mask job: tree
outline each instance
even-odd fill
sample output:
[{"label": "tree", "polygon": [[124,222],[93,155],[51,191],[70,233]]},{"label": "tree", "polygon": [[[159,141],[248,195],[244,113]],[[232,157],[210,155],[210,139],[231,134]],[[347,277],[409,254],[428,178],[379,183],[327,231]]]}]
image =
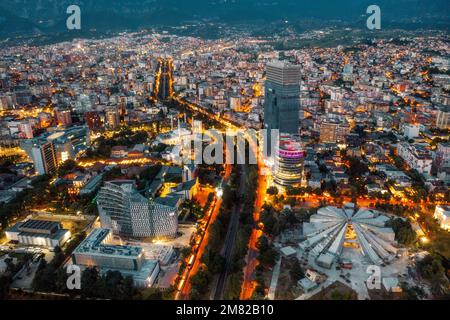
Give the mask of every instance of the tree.
[{"label": "tree", "polygon": [[277,218],[275,218],[274,212],[273,208],[269,207],[265,207],[261,215],[261,221],[264,225],[264,231],[266,235],[272,236],[277,235],[279,227]]},{"label": "tree", "polygon": [[226,261],[224,257],[221,255],[217,253],[212,253],[212,257],[208,266],[208,267],[211,273],[216,274],[217,274],[223,271],[224,270]]},{"label": "tree", "polygon": [[259,259],[262,264],[270,268],[272,268],[275,264],[279,257],[279,255],[277,251],[276,251],[272,247],[265,251],[266,252],[261,253]]},{"label": "tree", "polygon": [[429,254],[419,262],[417,267],[420,275],[425,279],[429,281],[431,285],[431,290],[437,299],[439,297],[443,298],[448,297],[450,293],[449,290],[449,281],[446,275],[446,269],[443,264],[446,259],[436,254]]},{"label": "tree", "polygon": [[190,300],[200,300],[202,298],[202,294],[194,287],[192,287],[190,291],[189,296]]},{"label": "tree", "polygon": [[11,277],[6,275],[1,275],[0,278],[0,300],[4,300],[8,299],[11,282]]},{"label": "tree", "polygon": [[162,300],[163,298],[162,291],[156,288],[147,288],[141,292],[142,299],[145,300]]},{"label": "tree", "polygon": [[272,246],[269,242],[266,236],[261,236],[258,242],[259,255],[258,259],[261,263],[263,265],[270,268],[274,266],[279,256],[278,253]]},{"label": "tree", "polygon": [[402,283],[401,285],[402,291],[402,295],[405,300],[417,300],[422,299],[427,296],[426,295],[426,294],[422,288],[418,286],[411,287],[406,283]]},{"label": "tree", "polygon": [[276,195],[278,195],[279,191],[277,187],[276,186],[272,186],[267,189],[267,194],[275,196]]},{"label": "tree", "polygon": [[84,171],[84,169],[82,167],[78,166],[76,161],[69,159],[61,164],[58,169],[58,176],[61,177],[62,177],[72,172],[77,171]]},{"label": "tree", "polygon": [[301,188],[297,188],[290,186],[288,186],[286,192],[287,195],[290,196],[294,196],[299,195],[303,193],[303,189]]},{"label": "tree", "polygon": [[126,299],[128,300],[132,299],[136,292],[135,288],[134,287],[134,281],[132,276],[128,275],[123,279],[121,297],[122,299]]},{"label": "tree", "polygon": [[63,293],[66,291],[67,287],[67,283],[68,275],[65,269],[63,268],[59,268],[56,273],[56,278],[55,282],[56,292]]},{"label": "tree", "polygon": [[395,235],[397,241],[401,244],[406,245],[410,245],[415,242],[417,237],[416,234],[412,228],[410,223],[400,218],[396,218],[396,219],[391,220],[389,224],[393,228]]},{"label": "tree", "polygon": [[241,270],[240,272],[234,273],[229,277],[228,284],[226,288],[226,290],[224,294],[224,298],[227,300],[239,300],[240,296],[241,289],[241,285],[243,280],[243,274]]},{"label": "tree", "polygon": [[369,171],[367,165],[357,158],[353,157],[350,157],[349,161],[350,165],[349,164],[348,172],[351,177],[360,177]]},{"label": "tree", "polygon": [[81,276],[81,281],[82,295],[88,297],[95,297],[98,293],[98,288],[97,288],[100,277],[99,272],[97,268],[88,268],[83,271],[83,272]]},{"label": "tree", "polygon": [[65,256],[63,252],[59,246],[56,246],[54,249],[54,256],[51,262],[51,263],[55,268],[56,269],[64,262],[65,258]]},{"label": "tree", "polygon": [[296,258],[295,260],[290,271],[290,275],[291,279],[294,283],[296,283],[301,279],[304,277],[304,272],[298,260]]},{"label": "tree", "polygon": [[288,198],[287,203],[289,206],[294,207],[296,205],[297,201],[295,198]]},{"label": "tree", "polygon": [[191,253],[192,251],[190,247],[186,246],[182,248],[180,253],[181,255],[182,260],[186,259]]},{"label": "tree", "polygon": [[331,299],[334,300],[352,300],[353,298],[353,293],[351,292],[342,292],[338,290],[334,290],[331,294]]},{"label": "tree", "polygon": [[55,279],[55,274],[56,268],[55,270],[53,263],[47,264],[45,260],[42,260],[34,279],[33,280],[32,286],[35,291],[49,292],[53,292],[56,288]]},{"label": "tree", "polygon": [[216,274],[222,272],[225,266],[225,258],[217,252],[209,247],[208,246],[201,258],[201,262],[204,263],[207,267],[209,272],[213,274]]},{"label": "tree", "polygon": [[191,279],[191,284],[192,288],[196,290],[201,295],[205,293],[208,287],[209,282],[210,278],[209,274],[207,270],[199,270]]},{"label": "tree", "polygon": [[445,276],[445,269],[440,258],[438,256],[434,255],[429,255],[423,259],[420,263],[419,266],[419,270],[421,274],[425,279],[430,280],[434,279],[435,278],[439,278]]}]

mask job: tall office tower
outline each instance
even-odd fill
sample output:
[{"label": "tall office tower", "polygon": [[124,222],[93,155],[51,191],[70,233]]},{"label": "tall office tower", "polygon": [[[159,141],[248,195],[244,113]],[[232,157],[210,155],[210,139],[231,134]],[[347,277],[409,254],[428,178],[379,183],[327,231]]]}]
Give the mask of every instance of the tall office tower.
[{"label": "tall office tower", "polygon": [[449,129],[450,127],[450,107],[448,106],[441,106],[438,111],[437,116],[436,123],[436,127],[440,129]]},{"label": "tall office tower", "polygon": [[303,166],[305,153],[299,140],[288,134],[281,134],[276,148],[275,149],[275,162],[273,178],[276,185],[283,188],[300,184],[302,180]]},{"label": "tall office tower", "polygon": [[265,93],[264,114],[264,128],[268,130],[265,144],[267,148],[267,156],[272,156],[272,146],[277,144],[279,141],[272,141],[272,130],[279,130],[279,133],[299,134],[300,102],[300,66],[291,64],[286,61],[274,61],[267,64],[266,71]]},{"label": "tall office tower", "polygon": [[300,92],[300,66],[291,64],[285,61],[275,61],[267,64],[266,68],[265,97],[264,112],[265,128],[269,130],[278,128],[280,133],[299,134],[299,128]]},{"label": "tall office tower", "polygon": [[55,148],[53,142],[44,142],[42,143],[36,140],[33,144],[31,148],[31,157],[33,160],[36,172],[40,175],[48,174],[52,174],[56,172],[57,168],[57,160]]},{"label": "tall office tower", "polygon": [[106,119],[107,125],[110,129],[114,129],[119,127],[120,125],[120,118],[119,113],[117,109],[110,109],[106,111]]},{"label": "tall office tower", "polygon": [[99,191],[97,198],[97,202],[101,224],[103,228],[111,229],[115,235],[129,237],[158,239],[171,238],[176,237],[178,226],[178,218],[176,209],[168,206],[161,205],[149,200],[136,191],[134,187],[134,181],[124,180],[126,181],[118,181],[106,182],[105,186]]}]

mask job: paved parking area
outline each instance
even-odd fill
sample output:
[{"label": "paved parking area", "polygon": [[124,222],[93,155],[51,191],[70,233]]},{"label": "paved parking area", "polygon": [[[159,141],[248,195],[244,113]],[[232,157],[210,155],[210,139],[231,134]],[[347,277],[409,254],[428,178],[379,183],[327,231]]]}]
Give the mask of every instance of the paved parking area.
[{"label": "paved parking area", "polygon": [[[338,281],[352,288],[357,293],[359,301],[360,300],[370,299],[366,284],[366,282],[371,274],[372,273],[367,273],[368,266],[372,265],[368,259],[361,254],[359,250],[354,249],[344,248],[341,256],[345,259],[352,261],[353,267],[351,270],[345,269],[336,270],[336,262],[331,269],[322,268],[315,263],[315,258],[311,255],[309,255],[297,248],[297,256],[301,262],[303,260],[308,263],[303,265],[303,268],[312,268],[324,274],[329,278],[316,289],[306,294],[301,295],[296,299],[307,299],[325,288],[336,281]],[[381,277],[397,277],[407,273],[407,267],[411,264],[411,260],[406,255],[400,258],[397,258],[388,265],[381,267]]]}]

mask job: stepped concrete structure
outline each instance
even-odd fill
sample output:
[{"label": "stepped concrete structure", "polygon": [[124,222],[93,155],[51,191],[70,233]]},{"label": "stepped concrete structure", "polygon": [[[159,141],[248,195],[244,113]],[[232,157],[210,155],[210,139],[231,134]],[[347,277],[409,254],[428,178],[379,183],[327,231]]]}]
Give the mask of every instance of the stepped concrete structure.
[{"label": "stepped concrete structure", "polygon": [[327,268],[331,268],[334,262],[342,262],[340,258],[344,248],[354,249],[359,251],[363,256],[367,257],[370,262],[375,265],[382,265],[393,260],[397,254],[398,250],[397,244],[395,240],[395,234],[392,228],[386,226],[390,218],[380,212],[375,210],[361,209],[357,210],[353,204],[349,203],[342,208],[329,206],[318,209],[318,213],[310,217],[310,223],[303,223],[303,234],[307,239],[300,243],[300,249],[314,256],[317,265]]}]

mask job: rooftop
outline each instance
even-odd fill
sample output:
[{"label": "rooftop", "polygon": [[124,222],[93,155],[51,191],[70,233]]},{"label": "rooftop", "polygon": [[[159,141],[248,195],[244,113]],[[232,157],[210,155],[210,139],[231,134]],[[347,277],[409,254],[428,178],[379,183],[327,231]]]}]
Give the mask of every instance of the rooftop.
[{"label": "rooftop", "polygon": [[129,257],[138,257],[142,252],[142,248],[137,246],[128,246],[110,245],[106,243],[106,239],[110,234],[111,230],[107,229],[94,229],[80,245],[75,249],[74,253],[94,253],[102,255],[126,256]]},{"label": "rooftop", "polygon": [[318,263],[331,267],[332,263],[339,258],[344,248],[358,246],[373,264],[380,265],[386,261],[391,261],[397,252],[395,240],[395,234],[391,228],[385,227],[390,218],[377,211],[360,209],[357,212],[353,204],[348,203],[342,208],[328,206],[319,209],[317,213],[310,218],[310,223],[304,223],[303,230],[307,240],[300,243],[300,248],[307,251],[315,257]]},{"label": "rooftop", "polygon": [[19,231],[30,232],[34,230],[36,234],[37,233],[40,233],[45,232],[52,233],[59,229],[60,229],[60,223],[52,221],[42,220],[36,220],[30,219],[18,224],[18,229]]}]

